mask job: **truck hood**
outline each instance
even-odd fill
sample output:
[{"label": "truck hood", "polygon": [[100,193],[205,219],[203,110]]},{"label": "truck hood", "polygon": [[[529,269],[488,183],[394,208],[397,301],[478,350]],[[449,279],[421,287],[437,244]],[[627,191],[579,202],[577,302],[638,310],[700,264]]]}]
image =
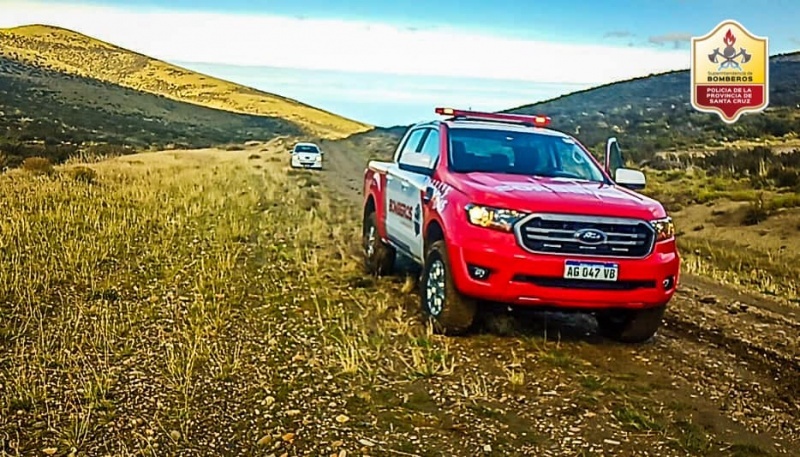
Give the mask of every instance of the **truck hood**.
[{"label": "truck hood", "polygon": [[524,175],[481,173],[462,174],[453,186],[465,193],[472,203],[527,212],[549,212],[604,216],[631,217],[649,220],[667,216],[662,206],[659,202],[620,186],[563,178],[547,178]]}]

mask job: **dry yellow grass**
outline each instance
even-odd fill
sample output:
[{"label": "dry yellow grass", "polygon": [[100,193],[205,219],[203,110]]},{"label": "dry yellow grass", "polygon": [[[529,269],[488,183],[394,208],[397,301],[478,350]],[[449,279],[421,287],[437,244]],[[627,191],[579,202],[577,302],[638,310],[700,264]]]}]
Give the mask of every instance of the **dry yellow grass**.
[{"label": "dry yellow grass", "polygon": [[335,427],[362,413],[347,400],[383,375],[406,379],[451,375],[454,364],[446,346],[389,299],[390,289],[376,290],[363,278],[352,240],[358,233],[354,209],[321,192],[319,178],[312,172],[289,170],[280,140],[239,151],[204,150],[143,153],[90,164],[67,164],[40,174],[33,168],[0,173],[0,211],[0,347],[0,452],[87,455],[135,455],[226,450],[238,455],[251,455],[265,446],[274,450],[296,446],[333,452],[353,429]]},{"label": "dry yellow grass", "polygon": [[313,135],[325,138],[340,138],[368,130],[371,126],[283,97],[191,71],[72,31],[45,25],[32,25],[8,29],[0,29],[0,55],[27,63],[42,66],[66,73],[89,77],[142,91],[160,95],[176,100],[239,113],[274,116],[286,119],[296,123]]},{"label": "dry yellow grass", "polygon": [[[690,173],[678,170],[663,172],[648,170],[650,181],[646,192],[663,202],[671,212],[676,224],[680,249],[685,261],[683,267],[685,272],[702,276],[742,289],[773,296],[780,300],[799,301],[800,295],[797,264],[800,259],[800,247],[796,242],[800,233],[800,197],[795,191],[770,189],[762,190],[753,189],[747,180],[737,180],[719,177],[710,177],[704,172],[696,170]],[[765,220],[748,222],[760,196],[768,210],[761,216]]]},{"label": "dry yellow grass", "polygon": [[743,225],[740,220],[750,203],[719,200],[703,205],[691,205],[673,214],[680,231],[680,243],[685,261],[684,271],[711,278],[719,282],[737,286],[743,289],[761,293],[797,303],[800,299],[800,285],[797,266],[800,259],[800,248],[796,241],[800,232],[800,210],[796,208],[784,209],[757,225]]},{"label": "dry yellow grass", "polygon": [[[675,354],[692,343],[685,341],[636,349],[557,339],[555,343],[531,335],[450,339],[435,335],[419,321],[418,298],[404,287],[403,277],[374,279],[363,275],[359,255],[359,209],[322,185],[324,174],[289,169],[281,139],[235,151],[206,150],[136,154],[95,163],[19,169],[0,175],[0,380],[0,455],[342,455],[478,455],[490,448],[497,455],[540,455],[558,447],[566,455],[580,455],[586,444],[606,454],[641,455],[654,448],[661,455],[701,455],[711,444],[723,446],[757,438],[738,428],[735,438],[719,431],[734,425],[715,408],[686,402],[694,390],[673,371],[713,386],[719,379],[686,372],[699,365]],[[748,404],[754,411],[763,411],[790,436],[797,421],[787,415]],[[719,429],[700,428],[686,412],[698,407],[703,420],[719,423]]]}]

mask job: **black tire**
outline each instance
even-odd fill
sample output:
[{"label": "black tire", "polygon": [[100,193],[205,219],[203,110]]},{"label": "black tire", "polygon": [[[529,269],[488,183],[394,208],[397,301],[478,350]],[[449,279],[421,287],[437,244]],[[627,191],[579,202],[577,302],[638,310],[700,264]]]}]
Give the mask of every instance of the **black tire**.
[{"label": "black tire", "polygon": [[395,249],[382,241],[378,235],[377,226],[377,217],[375,212],[371,212],[364,220],[362,235],[362,246],[364,249],[364,266],[368,274],[379,276],[382,275],[389,275],[393,273],[396,254]]},{"label": "black tire", "polygon": [[[431,244],[427,251],[420,281],[421,306],[424,313],[431,322],[435,333],[449,335],[460,335],[466,333],[473,325],[477,309],[477,302],[460,294],[456,288],[451,273],[451,268],[444,240],[440,240]],[[434,309],[430,309],[435,302],[428,301],[428,293],[438,296],[441,304]],[[436,279],[441,279],[438,288],[442,285],[444,290],[437,293]]]},{"label": "black tire", "polygon": [[654,307],[638,310],[622,310],[599,313],[596,317],[599,333],[604,337],[624,343],[636,344],[645,342],[654,336],[661,325],[666,308],[666,304]]}]

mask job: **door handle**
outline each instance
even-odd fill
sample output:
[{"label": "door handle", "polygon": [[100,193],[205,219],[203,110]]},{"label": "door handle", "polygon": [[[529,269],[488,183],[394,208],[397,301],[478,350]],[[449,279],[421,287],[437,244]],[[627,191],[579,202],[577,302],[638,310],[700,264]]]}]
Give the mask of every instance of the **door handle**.
[{"label": "door handle", "polygon": [[401,181],[401,188],[405,190],[406,189],[410,186],[409,185],[407,182],[403,181]]}]

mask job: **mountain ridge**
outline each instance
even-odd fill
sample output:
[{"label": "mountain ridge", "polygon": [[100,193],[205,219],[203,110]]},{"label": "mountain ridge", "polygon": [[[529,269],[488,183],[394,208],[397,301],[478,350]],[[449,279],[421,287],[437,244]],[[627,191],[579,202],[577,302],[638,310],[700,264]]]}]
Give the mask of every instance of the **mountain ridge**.
[{"label": "mountain ridge", "polygon": [[[580,94],[607,87],[645,79],[679,73],[689,73],[691,69],[685,68],[666,71],[658,73],[651,73],[646,75],[615,81],[592,87],[575,91],[533,103],[521,105],[516,107],[507,109],[499,112],[504,113],[511,113],[519,109],[529,106],[543,104],[555,101],[567,97]],[[781,53],[770,56],[770,62],[800,62],[800,50],[783,53]]]},{"label": "mountain ridge", "polygon": [[232,143],[242,143],[249,140],[266,141],[279,136],[300,136],[304,134],[298,125],[282,118],[235,113],[188,103],[94,79],[64,73],[0,56],[0,168],[17,166],[28,157],[44,157],[58,164],[77,155],[88,156],[131,153],[141,149],[201,148],[215,146],[229,147]]},{"label": "mountain ridge", "polygon": [[769,106],[761,113],[748,113],[733,125],[726,124],[715,114],[697,112],[690,104],[690,70],[686,69],[669,71],[610,83],[574,92],[535,103],[499,111],[504,113],[548,115],[552,120],[552,127],[578,136],[584,144],[597,152],[603,149],[606,138],[617,135],[627,146],[633,160],[645,160],[660,152],[712,148],[742,140],[753,141],[790,139],[800,131],[800,52],[792,52],[770,56]]},{"label": "mountain ridge", "polygon": [[0,30],[0,39],[3,43],[0,56],[32,65],[57,70],[64,73],[97,79],[144,92],[160,95],[177,101],[244,114],[284,118],[299,125],[310,134],[324,138],[335,139],[370,130],[372,126],[289,98],[193,71],[101,40],[70,29],[42,24],[32,24]]}]

